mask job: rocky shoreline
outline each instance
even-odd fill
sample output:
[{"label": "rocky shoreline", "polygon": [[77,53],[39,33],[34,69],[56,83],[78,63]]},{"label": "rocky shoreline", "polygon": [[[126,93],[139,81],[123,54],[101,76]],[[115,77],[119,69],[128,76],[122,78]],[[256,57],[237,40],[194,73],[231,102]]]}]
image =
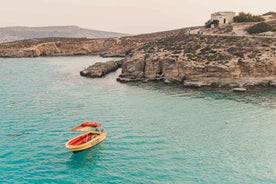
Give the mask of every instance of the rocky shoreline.
[{"label": "rocky shoreline", "polygon": [[222,88],[231,89],[238,88],[247,89],[276,87],[276,42],[275,38],[245,37],[213,36],[176,35],[149,42],[133,50],[121,61],[122,69],[122,73],[116,80],[123,83],[130,82],[144,82],[161,81],[167,84],[176,84],[191,88]]},{"label": "rocky shoreline", "polygon": [[[137,35],[133,36],[129,36],[118,38],[99,38],[95,39],[79,38],[60,38],[56,37],[48,38],[40,38],[17,41],[12,42],[0,43],[0,57],[5,58],[37,57],[54,56],[63,56],[86,55],[99,55],[103,57],[124,57],[128,51],[137,48],[146,43],[150,41],[167,37],[169,35],[176,35],[181,33],[186,29],[179,29],[177,30],[167,31],[154,33]],[[190,30],[197,29],[199,27],[194,27]]]},{"label": "rocky shoreline", "polygon": [[92,55],[99,55],[103,57],[125,57],[120,61],[113,61],[105,63],[97,63],[80,72],[81,76],[93,78],[102,77],[110,72],[114,71],[121,67],[123,72],[116,80],[123,83],[130,82],[145,82],[160,81],[167,84],[177,84],[185,87],[194,88],[225,88],[229,89],[240,88],[248,88],[246,89],[276,87],[276,37],[265,37],[218,35],[187,35],[184,29],[170,31],[118,38],[95,39],[77,38],[46,38],[26,40],[0,44],[0,57],[24,57],[57,56]]},{"label": "rocky shoreline", "polygon": [[111,72],[113,72],[117,70],[117,69],[121,67],[122,63],[122,61],[120,60],[116,61],[100,62],[95,63],[94,65],[90,66],[87,68],[81,71],[80,70],[80,75],[84,77],[93,78],[98,78],[102,77]]},{"label": "rocky shoreline", "polygon": [[143,42],[140,40],[131,39],[127,37],[119,39],[119,38],[94,39],[78,38],[46,38],[26,40],[0,44],[0,57],[7,58],[35,57],[56,56],[64,56],[87,55],[99,55],[108,57],[111,56],[125,56],[126,51],[140,46]]}]

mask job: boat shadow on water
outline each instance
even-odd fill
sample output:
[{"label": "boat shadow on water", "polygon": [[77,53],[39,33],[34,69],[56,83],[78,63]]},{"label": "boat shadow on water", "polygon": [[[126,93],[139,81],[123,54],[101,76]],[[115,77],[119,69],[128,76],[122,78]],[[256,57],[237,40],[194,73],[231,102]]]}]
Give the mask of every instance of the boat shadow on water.
[{"label": "boat shadow on water", "polygon": [[66,163],[67,167],[67,168],[74,169],[82,168],[90,165],[94,165],[98,162],[97,161],[101,160],[101,156],[103,153],[103,149],[105,145],[105,140],[99,144],[89,149],[77,152],[74,152]]}]

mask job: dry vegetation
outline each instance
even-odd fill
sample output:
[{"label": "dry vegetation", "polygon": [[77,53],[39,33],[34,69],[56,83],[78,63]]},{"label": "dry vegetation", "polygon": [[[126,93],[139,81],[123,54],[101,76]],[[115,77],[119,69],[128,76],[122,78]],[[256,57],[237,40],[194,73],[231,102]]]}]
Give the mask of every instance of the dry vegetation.
[{"label": "dry vegetation", "polygon": [[276,47],[275,43],[275,39],[268,38],[252,37],[223,36],[204,36],[188,35],[190,36],[182,35],[168,37],[152,42],[147,43],[139,50],[145,50],[146,53],[163,52],[171,53],[178,58],[186,58],[187,60],[200,62],[203,61],[224,61],[229,60],[232,58],[257,58],[261,55],[262,51],[274,51]]}]

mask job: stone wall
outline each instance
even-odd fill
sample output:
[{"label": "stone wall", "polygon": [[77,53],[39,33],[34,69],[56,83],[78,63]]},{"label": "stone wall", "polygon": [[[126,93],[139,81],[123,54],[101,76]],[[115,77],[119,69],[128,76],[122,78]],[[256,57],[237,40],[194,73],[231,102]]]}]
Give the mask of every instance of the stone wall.
[{"label": "stone wall", "polygon": [[211,18],[212,22],[214,20],[219,20],[219,24],[225,24],[232,23],[233,21],[234,15],[235,17],[235,12],[217,12],[212,14],[211,13]]}]

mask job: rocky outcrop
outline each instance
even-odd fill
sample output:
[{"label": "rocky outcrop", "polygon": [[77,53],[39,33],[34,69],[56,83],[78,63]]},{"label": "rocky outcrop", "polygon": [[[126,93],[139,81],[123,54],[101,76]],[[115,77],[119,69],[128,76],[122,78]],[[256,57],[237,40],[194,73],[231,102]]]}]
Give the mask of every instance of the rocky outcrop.
[{"label": "rocky outcrop", "polygon": [[[186,87],[222,87],[231,88],[244,87],[248,88],[253,87],[275,87],[276,75],[276,42],[275,37],[266,38],[262,37],[207,35],[203,36],[191,35],[185,34],[185,29],[126,37],[120,38],[97,39],[75,38],[49,38],[26,40],[0,44],[0,57],[28,57],[51,56],[94,55],[100,55],[104,57],[127,56],[122,61],[122,73],[117,80],[121,82],[125,82],[140,81],[144,82],[155,81],[162,81],[167,84],[174,83],[182,85]],[[98,63],[81,72],[81,75],[88,77],[100,77],[111,71],[115,70],[119,65],[112,62],[106,64]]]},{"label": "rocky outcrop", "polygon": [[138,41],[132,41],[136,43],[134,44],[124,45],[115,38],[105,39],[82,39],[66,38],[68,39],[62,38],[47,38],[49,39],[28,40],[8,43],[4,43],[0,44],[0,57],[28,57],[51,56],[61,56],[84,55],[96,55],[100,54],[110,56],[125,56],[125,52],[143,44]]},{"label": "rocky outcrop", "polygon": [[276,39],[267,38],[216,36],[188,36],[180,35],[170,37],[146,44],[139,48],[132,51],[122,62],[122,73],[117,80],[121,82],[141,81],[144,82],[160,80],[166,83],[173,83],[180,84],[186,87],[223,87],[227,88],[242,87],[264,87],[275,86],[276,74]]},{"label": "rocky outcrop", "polygon": [[[4,43],[0,43],[0,57],[28,57],[51,56],[61,56],[84,55],[100,55],[104,57],[124,57],[128,51],[139,47],[145,43],[151,41],[162,38],[164,38],[169,35],[176,35],[182,32],[185,29],[181,29],[177,30],[155,33],[138,35],[134,36],[129,36],[118,38],[101,38],[97,39],[75,38],[47,38],[33,39]],[[198,28],[196,27],[191,29]]]},{"label": "rocky outcrop", "polygon": [[120,66],[121,68],[121,61],[110,61],[106,62],[98,62],[82,71],[80,73],[81,76],[92,78],[97,78],[102,77],[107,74],[111,72],[116,71]]}]

